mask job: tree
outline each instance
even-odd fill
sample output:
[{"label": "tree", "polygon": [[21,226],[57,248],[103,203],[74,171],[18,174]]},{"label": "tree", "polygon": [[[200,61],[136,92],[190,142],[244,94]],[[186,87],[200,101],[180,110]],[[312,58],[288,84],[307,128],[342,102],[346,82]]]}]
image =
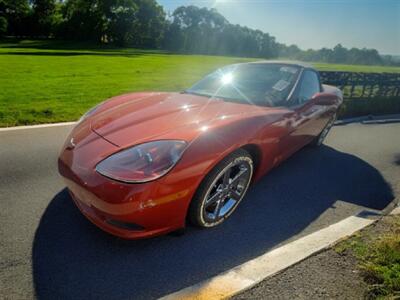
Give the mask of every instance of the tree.
[{"label": "tree", "polygon": [[135,4],[137,8],[136,18],[134,24],[133,32],[134,38],[130,44],[134,46],[148,48],[157,48],[161,46],[162,41],[166,25],[166,16],[164,11],[162,7],[154,0],[134,0]]},{"label": "tree", "polygon": [[104,14],[103,9],[102,1],[96,0],[67,0],[61,10],[62,16],[62,23],[60,24],[60,28],[58,32],[58,37],[76,40],[83,40],[101,41],[105,33],[107,26],[107,20]]},{"label": "tree", "polygon": [[70,0],[65,3],[62,13],[64,21],[59,32],[59,36],[68,38],[84,40],[94,40],[98,42],[110,42],[121,46],[128,45],[139,47],[159,47],[164,30],[165,18],[165,14],[161,6],[157,4],[155,0]]},{"label": "tree", "polygon": [[119,0],[108,6],[103,6],[103,12],[107,20],[104,33],[107,38],[108,39],[118,45],[121,46],[133,43],[135,36],[135,28],[137,25],[137,20],[136,15],[138,10],[137,6],[133,0]]},{"label": "tree", "polygon": [[172,19],[167,26],[164,44],[167,49],[177,50],[189,53],[217,54],[271,58],[278,56],[278,45],[275,41],[275,38],[259,30],[253,30],[249,28],[231,24],[220,14],[215,9],[199,8],[195,6],[180,6],[172,13]]},{"label": "tree", "polygon": [[333,49],[333,58],[332,62],[338,63],[342,62],[346,62],[347,54],[347,49],[342,46],[341,44],[337,44]]},{"label": "tree", "polygon": [[6,18],[2,16],[0,16],[0,37],[4,36],[5,35],[7,31],[8,23]]},{"label": "tree", "polygon": [[35,35],[47,37],[52,34],[54,30],[54,26],[56,22],[56,0],[32,0],[33,14],[33,22],[35,27],[33,31]]},{"label": "tree", "polygon": [[29,17],[30,9],[29,5],[28,0],[0,0],[0,17],[6,19],[6,22],[2,21],[3,23],[3,29],[6,23],[7,25],[7,30],[6,34],[16,36],[23,36],[28,35],[29,31]]}]

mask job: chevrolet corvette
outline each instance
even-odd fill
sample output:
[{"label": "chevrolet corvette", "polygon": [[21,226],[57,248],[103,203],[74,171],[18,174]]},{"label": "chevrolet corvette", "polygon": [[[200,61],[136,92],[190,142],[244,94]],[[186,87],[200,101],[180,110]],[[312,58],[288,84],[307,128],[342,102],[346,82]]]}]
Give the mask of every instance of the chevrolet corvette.
[{"label": "chevrolet corvette", "polygon": [[58,162],[59,170],[76,205],[85,216],[104,231],[123,238],[132,239],[154,236],[182,229],[189,223],[205,228],[217,226],[226,220],[236,209],[244,197],[250,185],[301,148],[309,144],[315,146],[321,145],[333,124],[339,107],[343,100],[339,89],[321,83],[318,72],[310,66],[302,63],[278,61],[259,62],[236,64],[223,67],[206,76],[187,90],[175,93],[157,92],[143,92],[126,94],[109,99],[90,110],[80,119],[70,134],[61,150]]}]

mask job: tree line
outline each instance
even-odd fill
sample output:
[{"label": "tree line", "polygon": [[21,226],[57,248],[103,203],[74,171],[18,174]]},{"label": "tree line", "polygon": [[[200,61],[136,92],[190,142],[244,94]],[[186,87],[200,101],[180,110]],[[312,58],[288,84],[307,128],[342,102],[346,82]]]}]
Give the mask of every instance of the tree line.
[{"label": "tree line", "polygon": [[323,48],[318,50],[302,50],[296,45],[288,46],[277,42],[274,37],[265,32],[238,25],[232,24],[214,9],[201,8],[194,6],[180,6],[171,14],[167,14],[155,0],[0,0],[0,37],[11,36],[22,38],[52,38],[70,40],[89,41],[108,44],[153,49],[157,48],[182,53],[223,55],[265,58],[274,58],[281,57],[301,60],[351,64],[392,65],[400,63],[389,56],[381,56],[376,49],[360,49],[356,48],[348,49],[339,44],[332,49]]}]

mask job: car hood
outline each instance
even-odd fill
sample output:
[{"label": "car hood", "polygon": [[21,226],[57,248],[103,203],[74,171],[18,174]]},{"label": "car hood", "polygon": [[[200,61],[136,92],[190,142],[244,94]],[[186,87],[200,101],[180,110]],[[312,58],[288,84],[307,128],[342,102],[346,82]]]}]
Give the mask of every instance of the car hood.
[{"label": "car hood", "polygon": [[104,103],[100,111],[91,117],[91,127],[93,131],[115,145],[121,147],[126,147],[135,144],[137,144],[158,138],[163,139],[171,138],[189,141],[195,138],[203,129],[218,123],[230,122],[234,120],[250,114],[259,114],[261,109],[265,115],[265,110],[274,110],[245,104],[236,103],[189,94],[179,93],[144,93],[139,94],[129,94],[114,98]]}]

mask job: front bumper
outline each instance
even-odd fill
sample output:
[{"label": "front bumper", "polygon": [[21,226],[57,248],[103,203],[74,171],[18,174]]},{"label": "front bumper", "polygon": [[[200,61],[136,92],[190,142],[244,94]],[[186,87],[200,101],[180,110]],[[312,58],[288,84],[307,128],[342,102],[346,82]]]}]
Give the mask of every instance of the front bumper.
[{"label": "front bumper", "polygon": [[93,223],[108,233],[127,239],[135,239],[149,237],[166,233],[184,227],[187,209],[196,186],[184,180],[175,180],[174,174],[169,174],[161,179],[151,182],[136,184],[129,184],[115,181],[101,175],[95,171],[96,164],[107,155],[116,151],[116,147],[94,133],[86,132],[86,137],[82,139],[76,138],[80,143],[71,149],[67,142],[60,154],[58,162],[59,172],[62,176],[75,203],[82,213]]},{"label": "front bumper", "polygon": [[[81,212],[93,223],[108,233],[127,239],[136,239],[154,236],[162,234],[184,227],[187,204],[190,200],[189,190],[169,194],[165,196],[157,196],[158,184],[153,182],[144,189],[136,190],[137,186],[132,184],[128,193],[125,186],[116,182],[112,182],[108,179],[103,179],[111,182],[103,182],[96,186],[92,186],[87,183],[80,182],[79,176],[71,176],[70,170],[60,161],[60,172],[64,178],[65,183],[74,202]],[[109,184],[113,184],[115,194],[112,198],[121,200],[116,202],[112,202],[108,201],[110,196],[107,192],[103,193]]]},{"label": "front bumper", "polygon": [[[167,226],[167,227],[150,230],[140,226],[141,225],[136,225],[138,229],[125,229],[118,225],[113,225],[111,221],[118,221],[116,218],[85,204],[82,200],[79,200],[71,190],[69,187],[68,189],[70,193],[71,197],[78,208],[85,217],[94,224],[106,232],[119,237],[127,239],[135,239],[146,238],[163,234],[174,230],[175,228],[177,229],[181,226]],[[133,224],[135,223],[120,221],[122,223]]]}]

